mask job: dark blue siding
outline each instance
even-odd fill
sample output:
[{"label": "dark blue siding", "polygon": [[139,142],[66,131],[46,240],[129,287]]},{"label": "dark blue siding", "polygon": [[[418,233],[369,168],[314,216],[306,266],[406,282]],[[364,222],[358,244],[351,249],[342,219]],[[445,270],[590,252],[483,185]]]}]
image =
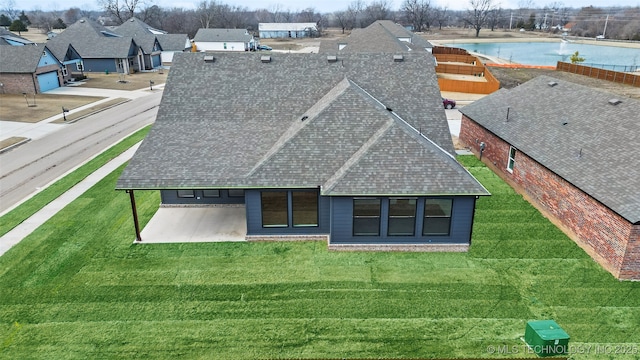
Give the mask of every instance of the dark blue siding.
[{"label": "dark blue siding", "polygon": [[84,69],[85,72],[105,72],[106,69],[111,73],[117,72],[115,59],[83,59]]},{"label": "dark blue siding", "polygon": [[455,244],[469,244],[475,206],[475,197],[469,196],[467,197],[453,197],[453,203],[451,219],[451,230],[449,236],[422,236],[422,230],[424,218],[424,197],[420,197],[417,202],[415,236],[388,236],[387,232],[389,203],[388,198],[382,198],[382,203],[380,225],[380,236],[353,236],[353,197],[331,197],[331,243],[364,243],[373,244],[377,243],[394,244],[409,244],[432,243]]},{"label": "dark blue siding", "polygon": [[262,227],[261,198],[261,191],[270,191],[268,190],[245,190],[247,226],[247,235],[301,235],[328,234],[330,226],[330,198],[319,196],[318,207],[318,227],[293,227],[291,219],[291,190],[289,190],[289,227],[283,227],[266,228]]},{"label": "dark blue siding", "polygon": [[178,197],[178,190],[161,190],[161,200],[163,204],[199,204],[203,205],[210,204],[242,204],[246,201],[244,197],[230,197],[227,190],[219,190],[220,194],[220,197],[204,197],[203,190],[194,190],[194,197],[188,198]]}]

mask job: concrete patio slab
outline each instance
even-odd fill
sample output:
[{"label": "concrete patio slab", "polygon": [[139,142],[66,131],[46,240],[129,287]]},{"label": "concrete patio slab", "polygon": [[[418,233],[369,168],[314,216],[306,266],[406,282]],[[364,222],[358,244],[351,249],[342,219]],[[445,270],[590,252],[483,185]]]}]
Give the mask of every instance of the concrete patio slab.
[{"label": "concrete patio slab", "polygon": [[149,222],[141,232],[142,244],[149,243],[173,243],[196,242],[218,242],[245,241],[247,231],[246,226],[246,215],[244,206],[226,206],[222,207],[160,207]]}]

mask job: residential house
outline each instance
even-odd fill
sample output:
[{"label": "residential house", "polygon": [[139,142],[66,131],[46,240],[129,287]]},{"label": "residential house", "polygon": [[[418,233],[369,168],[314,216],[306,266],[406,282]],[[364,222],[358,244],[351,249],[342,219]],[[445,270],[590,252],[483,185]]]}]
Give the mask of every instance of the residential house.
[{"label": "residential house", "polygon": [[600,264],[617,278],[640,280],[640,162],[634,151],[640,132],[640,101],[546,76],[541,76],[509,90],[500,90],[462,108],[462,120],[460,140],[470,147],[482,160],[555,223]]},{"label": "residential house", "polygon": [[257,44],[255,38],[246,29],[222,29],[201,28],[197,32],[193,40],[198,52],[215,51],[251,51],[256,50]]},{"label": "residential house", "polygon": [[34,42],[15,34],[8,30],[0,26],[0,45],[11,45],[15,46],[32,45],[34,44]]},{"label": "residential house", "polygon": [[[389,249],[449,251],[465,251],[469,248],[476,199],[489,193],[457,162],[433,67],[433,59],[429,53],[383,54],[278,54],[267,56],[257,53],[240,56],[228,53],[185,53],[176,55],[154,126],[118,180],[116,189],[128,191],[134,201],[136,190],[160,190],[162,206],[208,206],[234,203],[245,208],[247,240],[328,238],[330,249]],[[248,83],[238,81],[239,77],[252,80]]]},{"label": "residential house", "polygon": [[317,23],[259,23],[258,30],[259,28],[259,38],[296,38],[311,37],[317,35],[318,32]]},{"label": "residential house", "polygon": [[74,71],[79,72],[110,72],[129,73],[142,70],[139,56],[141,51],[132,37],[120,35],[89,19],[83,18],[73,24],[56,36],[48,40],[47,45],[57,58],[64,58],[70,44],[83,60],[78,62]]},{"label": "residential house", "polygon": [[157,34],[156,36],[159,42],[162,49],[161,58],[161,63],[164,65],[169,65],[172,63],[174,54],[181,52],[187,52],[191,51],[192,45],[187,34]]},{"label": "residential house", "polygon": [[47,47],[41,44],[23,45],[6,45],[0,45],[0,53],[2,56],[2,61],[0,61],[0,92],[17,94],[24,93],[32,94],[41,93],[58,87],[63,83],[62,74],[62,64]]},{"label": "residential house", "polygon": [[[131,37],[139,47],[137,63],[138,62],[140,71],[151,70],[161,66],[161,56],[162,48],[156,34],[151,29],[151,27],[135,17],[129,19],[119,26],[113,28],[113,32],[122,36]],[[159,32],[157,29],[155,32]]]},{"label": "residential house", "polygon": [[413,51],[430,52],[433,46],[426,39],[407,30],[400,25],[389,20],[378,20],[367,27],[363,29],[354,29],[349,36],[336,40],[321,42],[320,49],[320,53],[353,52],[387,52],[392,53]]}]

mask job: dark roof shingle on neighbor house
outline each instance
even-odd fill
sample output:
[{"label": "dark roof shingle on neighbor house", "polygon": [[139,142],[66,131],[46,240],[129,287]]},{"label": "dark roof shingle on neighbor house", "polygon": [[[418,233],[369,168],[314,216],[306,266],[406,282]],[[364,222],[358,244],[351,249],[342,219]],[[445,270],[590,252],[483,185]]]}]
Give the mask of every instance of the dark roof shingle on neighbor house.
[{"label": "dark roof shingle on neighbor house", "polygon": [[34,73],[38,67],[39,62],[46,48],[43,44],[38,45],[34,44],[35,45],[13,46],[3,46],[0,49],[0,54],[2,58],[0,62],[0,73]]},{"label": "dark roof shingle on neighbor house", "polygon": [[119,26],[113,28],[113,32],[119,35],[133,38],[137,45],[139,45],[146,54],[150,54],[154,51],[154,47],[157,40],[156,35],[149,30],[151,27],[140,20],[136,18],[131,18]]},{"label": "dark roof shingle on neighbor house", "polygon": [[268,57],[255,53],[206,55],[202,53],[177,53],[165,88],[162,102],[153,128],[119,179],[117,189],[216,188],[233,187],[282,188],[321,187],[323,195],[443,194],[460,195],[487,195],[486,190],[453,158],[454,150],[431,61],[425,54],[406,54],[402,61],[395,61],[391,54],[346,54],[335,59],[319,54],[279,54]]},{"label": "dark roof shingle on neighbor house", "polygon": [[203,28],[199,28],[193,40],[196,42],[248,42],[254,37],[244,29],[221,29]]},{"label": "dark roof shingle on neighbor house", "polygon": [[107,59],[114,58],[128,58],[130,51],[132,45],[136,46],[136,44],[130,36],[122,36],[91,20],[84,18],[73,24],[56,36],[48,40],[47,45],[57,58],[63,58],[68,49],[70,43],[82,58],[103,58]]},{"label": "dark roof shingle on neighbor house", "polygon": [[[414,51],[427,51],[433,47],[427,40],[418,35],[407,30],[403,27],[389,20],[378,20],[367,27],[363,29],[354,29],[349,36],[341,39],[321,42],[319,53],[343,53],[347,52],[360,53],[367,52],[388,53],[392,53]],[[339,51],[340,46],[343,48]]]},{"label": "dark roof shingle on neighbor house", "polygon": [[499,91],[462,108],[462,113],[547,168],[631,222],[640,223],[640,161],[635,151],[640,141],[640,101],[546,76],[540,76],[512,89]]}]

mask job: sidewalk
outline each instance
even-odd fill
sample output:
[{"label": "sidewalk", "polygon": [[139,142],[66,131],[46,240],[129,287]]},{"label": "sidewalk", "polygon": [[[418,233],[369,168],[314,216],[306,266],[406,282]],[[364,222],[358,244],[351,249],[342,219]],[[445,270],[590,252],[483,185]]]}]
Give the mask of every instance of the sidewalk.
[{"label": "sidewalk", "polygon": [[[50,90],[45,93],[49,94],[105,97],[105,98],[89,104],[73,109],[66,113],[67,116],[80,112],[100,104],[108,102],[118,98],[131,99],[136,99],[163,90],[165,84],[160,84],[154,87],[154,92],[147,89],[143,89],[131,91],[102,89],[79,87],[62,87]],[[2,138],[21,137],[33,140],[41,138],[61,129],[68,124],[52,124],[53,121],[59,120],[64,116],[60,113],[35,123],[28,123],[9,121],[0,121],[0,129],[2,133]]]},{"label": "sidewalk", "polygon": [[137,149],[140,143],[138,143],[94,172],[90,175],[37,212],[0,238],[0,256],[29,235],[48,220],[98,182],[130,159]]}]

